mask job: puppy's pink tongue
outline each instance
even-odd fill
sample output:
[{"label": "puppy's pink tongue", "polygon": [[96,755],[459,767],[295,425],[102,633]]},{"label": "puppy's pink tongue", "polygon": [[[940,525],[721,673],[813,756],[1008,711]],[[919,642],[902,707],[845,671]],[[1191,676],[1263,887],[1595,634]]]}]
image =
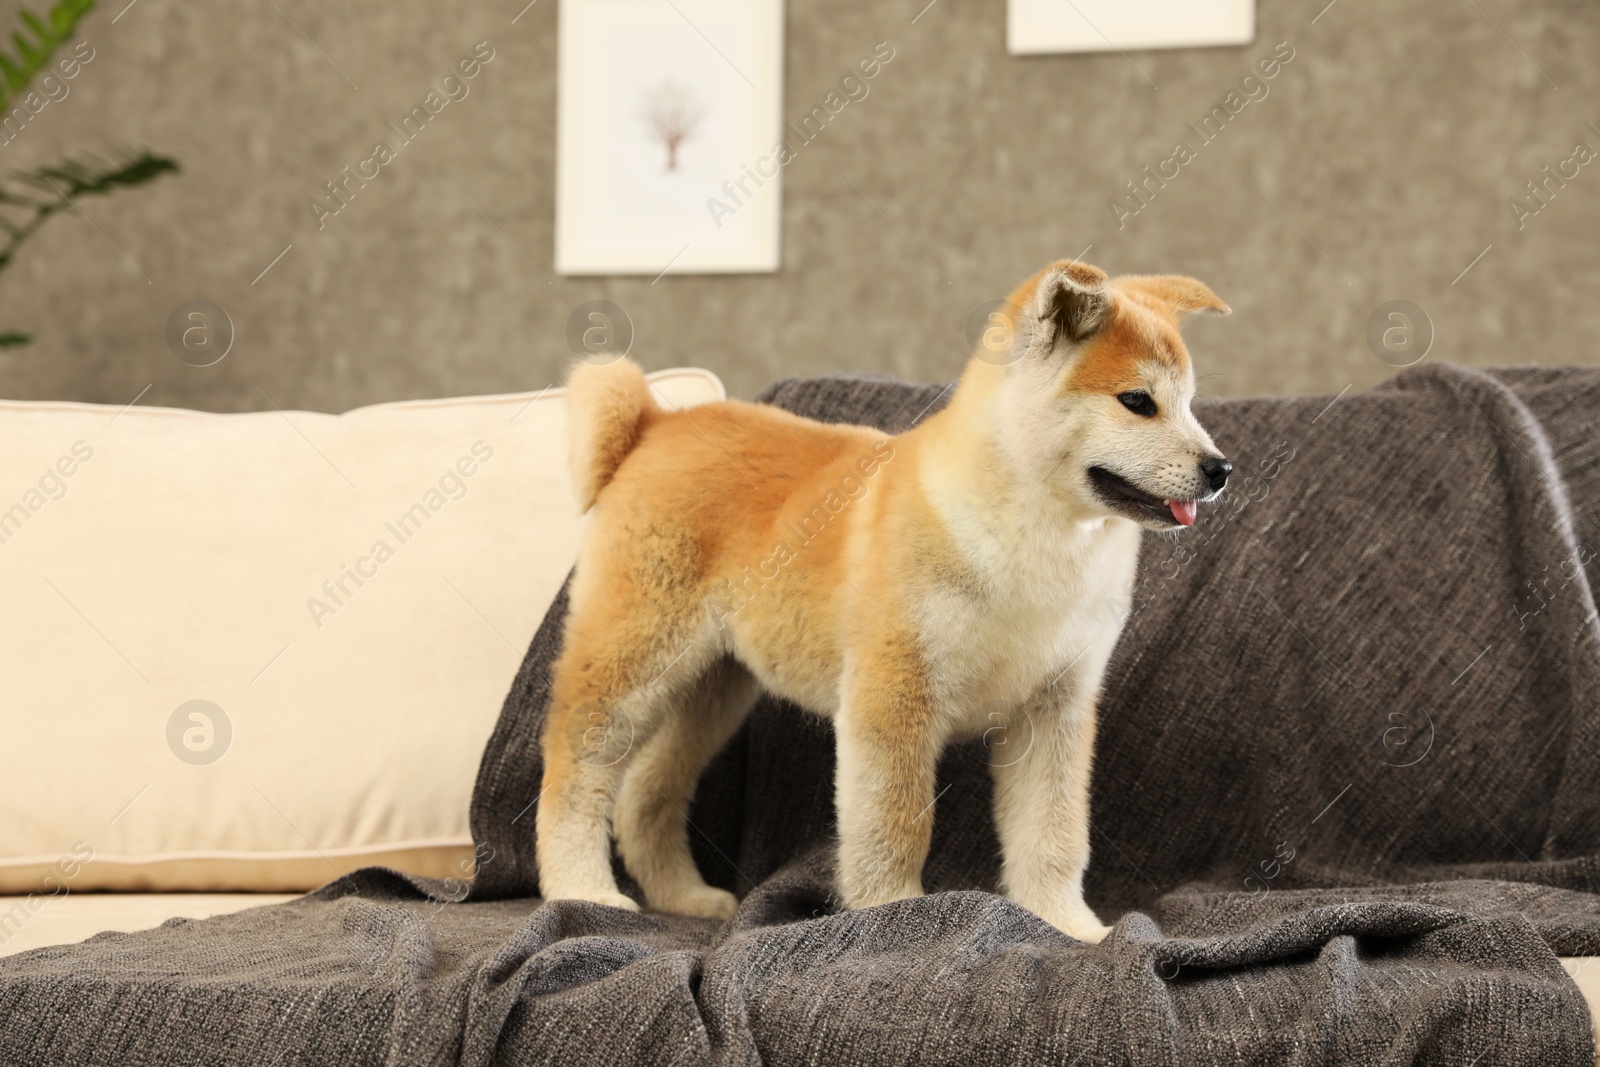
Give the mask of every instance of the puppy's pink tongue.
[{"label": "puppy's pink tongue", "polygon": [[1196,520],[1197,512],[1197,504],[1193,501],[1168,500],[1168,505],[1175,520],[1185,527],[1193,525]]}]

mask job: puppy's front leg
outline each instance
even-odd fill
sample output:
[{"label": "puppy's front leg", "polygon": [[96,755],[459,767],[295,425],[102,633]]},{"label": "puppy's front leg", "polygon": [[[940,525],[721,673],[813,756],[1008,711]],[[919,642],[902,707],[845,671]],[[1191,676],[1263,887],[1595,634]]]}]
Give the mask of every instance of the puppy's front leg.
[{"label": "puppy's front leg", "polygon": [[[1008,733],[1027,732],[1024,738],[1009,737],[994,762],[996,823],[1003,852],[1002,885],[1006,894],[1074,938],[1097,943],[1109,932],[1084,901],[1082,884],[1090,853],[1089,828],[1090,780],[1096,725],[1093,695],[1054,702],[1049,690],[1027,706],[1027,721],[1008,725]],[[1023,753],[1006,752],[1017,739],[1029,741]]]},{"label": "puppy's front leg", "polygon": [[840,840],[838,886],[844,905],[853,909],[922,895],[921,872],[930,844],[938,747],[932,711],[923,679],[908,657],[891,656],[862,663],[854,671],[835,721],[837,745],[836,800]]}]

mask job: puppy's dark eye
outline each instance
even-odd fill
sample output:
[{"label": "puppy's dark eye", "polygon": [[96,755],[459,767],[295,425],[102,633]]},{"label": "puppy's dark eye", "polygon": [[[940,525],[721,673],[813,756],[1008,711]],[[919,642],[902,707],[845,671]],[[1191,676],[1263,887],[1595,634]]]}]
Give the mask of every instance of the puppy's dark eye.
[{"label": "puppy's dark eye", "polygon": [[1129,410],[1141,416],[1152,417],[1156,415],[1157,408],[1152,398],[1145,391],[1130,391],[1118,395],[1117,399]]}]

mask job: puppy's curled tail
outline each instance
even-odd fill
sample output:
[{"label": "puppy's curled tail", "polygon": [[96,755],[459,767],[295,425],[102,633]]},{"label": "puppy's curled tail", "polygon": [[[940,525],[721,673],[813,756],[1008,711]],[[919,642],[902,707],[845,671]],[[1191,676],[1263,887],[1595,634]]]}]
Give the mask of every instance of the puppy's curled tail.
[{"label": "puppy's curled tail", "polygon": [[580,514],[587,512],[636,444],[645,421],[660,410],[651,397],[645,376],[638,364],[624,357],[608,363],[577,362],[571,372],[567,399],[570,473]]}]

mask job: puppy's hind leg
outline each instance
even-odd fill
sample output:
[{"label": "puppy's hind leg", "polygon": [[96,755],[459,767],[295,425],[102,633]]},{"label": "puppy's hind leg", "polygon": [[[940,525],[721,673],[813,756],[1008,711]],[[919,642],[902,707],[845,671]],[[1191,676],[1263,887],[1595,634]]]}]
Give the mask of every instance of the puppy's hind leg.
[{"label": "puppy's hind leg", "polygon": [[616,812],[616,838],[629,873],[642,886],[651,908],[697,917],[723,919],[732,914],[738,903],[733,894],[707,884],[693,861],[688,833],[688,812],[702,771],[743,723],[760,690],[752,676],[732,659],[720,660],[695,684],[675,693],[658,730],[639,752],[623,780]]},{"label": "puppy's hind leg", "polygon": [[542,746],[544,772],[536,819],[536,848],[541,896],[547,899],[579,899],[637,911],[639,905],[618,890],[611,868],[610,824],[616,790],[628,752],[624,745],[636,717],[628,708],[638,704],[586,698],[578,700],[552,701]]},{"label": "puppy's hind leg", "polygon": [[619,784],[630,760],[653,733],[670,704],[673,686],[682,687],[684,673],[701,667],[694,648],[674,659],[667,644],[647,651],[626,651],[612,639],[597,639],[613,620],[575,617],[575,621],[594,624],[568,627],[567,647],[553,669],[551,703],[541,742],[544,774],[536,820],[536,848],[541,894],[546,899],[580,899],[637,911],[639,905],[618,890],[611,865],[611,823]]}]

